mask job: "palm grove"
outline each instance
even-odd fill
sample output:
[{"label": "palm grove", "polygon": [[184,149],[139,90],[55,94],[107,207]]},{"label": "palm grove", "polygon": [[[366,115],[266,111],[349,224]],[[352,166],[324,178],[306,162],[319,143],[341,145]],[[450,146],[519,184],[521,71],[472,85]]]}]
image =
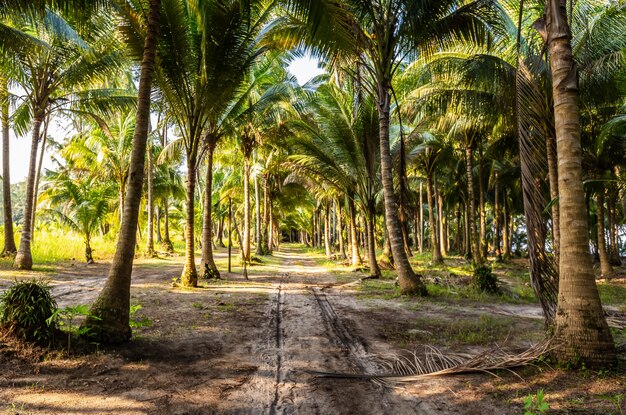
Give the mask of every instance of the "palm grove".
[{"label": "palm grove", "polygon": [[[185,240],[185,265],[179,283],[197,287],[199,277],[220,277],[211,249],[229,239],[241,247],[242,262],[267,254],[285,239],[323,248],[327,255],[366,269],[376,279],[383,268],[393,267],[404,295],[427,295],[426,286],[408,261],[415,251],[431,251],[433,262],[442,262],[451,254],[463,255],[474,263],[475,279],[490,275],[488,256],[500,262],[521,251],[529,256],[531,281],[562,360],[581,358],[590,365],[614,364],[616,355],[595,284],[590,246],[604,276],[620,261],[620,231],[624,225],[626,49],[626,5],[620,1],[538,2],[502,1],[300,0],[285,1],[187,0],[32,1],[10,0],[0,5],[0,93],[3,140],[4,255],[15,255],[15,268],[33,268],[32,241],[36,229],[70,229],[83,237],[86,261],[93,261],[92,239],[105,235],[118,241],[105,286],[85,322],[103,343],[129,340],[130,275],[139,240],[149,256],[158,248],[172,250],[172,240]],[[20,241],[15,245],[8,160],[10,129],[31,143],[23,213],[15,229]],[[327,73],[300,87],[286,68],[291,59],[304,51],[313,53],[324,65]],[[59,143],[48,137],[48,127],[57,119],[71,126],[69,136]],[[40,171],[45,147],[54,148],[55,170]],[[225,224],[230,201],[234,210],[232,235]],[[199,269],[195,258],[197,246],[202,249]]]}]

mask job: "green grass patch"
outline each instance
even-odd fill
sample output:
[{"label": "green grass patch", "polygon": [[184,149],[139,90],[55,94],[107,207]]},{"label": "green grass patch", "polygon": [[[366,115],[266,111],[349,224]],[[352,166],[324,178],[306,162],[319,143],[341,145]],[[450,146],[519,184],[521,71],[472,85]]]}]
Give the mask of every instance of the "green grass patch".
[{"label": "green grass patch", "polygon": [[603,304],[622,305],[626,305],[626,286],[612,283],[608,282],[601,282],[597,284],[600,296],[600,297]]}]

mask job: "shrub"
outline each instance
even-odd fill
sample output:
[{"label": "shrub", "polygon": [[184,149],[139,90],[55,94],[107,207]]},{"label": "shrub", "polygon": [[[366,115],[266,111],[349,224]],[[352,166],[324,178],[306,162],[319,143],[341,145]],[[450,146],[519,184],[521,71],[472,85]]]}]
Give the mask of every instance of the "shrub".
[{"label": "shrub", "polygon": [[55,328],[54,324],[49,325],[47,321],[54,313],[56,309],[56,303],[51,294],[50,287],[44,282],[34,280],[28,281],[16,282],[0,296],[0,326],[11,334],[27,341],[33,341],[39,343],[49,343],[52,339]]},{"label": "shrub", "polygon": [[473,283],[475,287],[481,291],[493,294],[498,292],[497,280],[497,276],[493,273],[491,267],[487,265],[480,265],[474,269],[473,278]]}]

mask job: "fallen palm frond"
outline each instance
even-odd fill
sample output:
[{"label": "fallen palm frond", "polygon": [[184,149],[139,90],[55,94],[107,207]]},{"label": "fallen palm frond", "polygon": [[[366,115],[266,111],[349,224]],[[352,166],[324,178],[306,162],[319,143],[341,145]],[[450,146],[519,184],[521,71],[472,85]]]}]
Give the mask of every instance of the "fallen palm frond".
[{"label": "fallen palm frond", "polygon": [[477,355],[463,354],[446,354],[432,346],[427,346],[425,354],[421,357],[414,352],[409,356],[394,356],[390,358],[377,359],[381,365],[387,367],[388,372],[381,374],[355,374],[317,371],[308,371],[306,372],[321,377],[369,379],[381,384],[413,382],[428,377],[477,372],[485,372],[496,376],[492,371],[501,370],[510,370],[517,367],[531,365],[547,354],[554,348],[551,340],[547,340],[519,353],[511,353],[498,346]]}]

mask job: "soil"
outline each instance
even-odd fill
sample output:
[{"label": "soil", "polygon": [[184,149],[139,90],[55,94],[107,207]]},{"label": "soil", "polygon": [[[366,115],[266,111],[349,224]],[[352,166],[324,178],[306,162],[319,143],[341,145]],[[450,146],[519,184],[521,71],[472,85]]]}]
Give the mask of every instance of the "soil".
[{"label": "soil", "polygon": [[[363,273],[326,270],[313,256],[294,246],[285,246],[262,264],[250,267],[248,280],[239,273],[224,273],[222,281],[202,281],[200,288],[184,289],[171,285],[182,269],[183,258],[175,257],[137,261],[133,272],[132,303],[142,305],[133,319],[143,322],[129,343],[114,347],[100,346],[94,354],[47,353],[0,339],[0,414],[455,414],[522,414],[524,397],[544,388],[551,414],[623,414],[626,410],[626,378],[618,373],[571,371],[546,366],[528,367],[512,372],[485,373],[427,378],[400,386],[365,379],[321,377],[318,372],[381,374],[389,372],[384,363],[389,355],[406,355],[406,349],[422,351],[426,345],[435,345],[444,352],[481,352],[507,339],[509,347],[520,350],[541,339],[542,326],[540,308],[526,304],[443,303],[432,299],[384,299],[363,297],[358,289]],[[104,282],[108,263],[90,265],[72,264],[59,265],[53,273],[46,273],[59,307],[93,302]],[[12,281],[0,276],[0,290]],[[467,332],[466,321],[475,332]],[[216,253],[223,262],[224,251]]]}]

